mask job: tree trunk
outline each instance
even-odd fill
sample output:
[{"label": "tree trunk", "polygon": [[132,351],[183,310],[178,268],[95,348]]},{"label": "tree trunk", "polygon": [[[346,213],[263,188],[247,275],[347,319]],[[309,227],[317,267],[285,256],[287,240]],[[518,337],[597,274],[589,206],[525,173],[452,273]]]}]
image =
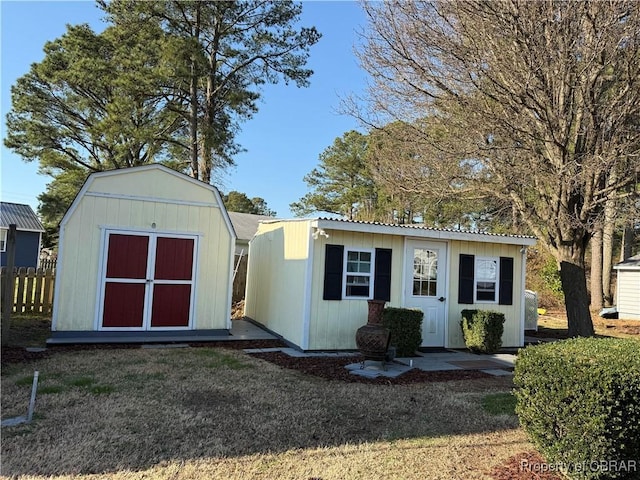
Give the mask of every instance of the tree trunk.
[{"label": "tree trunk", "polygon": [[583,246],[575,242],[570,245],[561,247],[558,251],[560,258],[560,272],[562,287],[565,299],[565,304],[568,322],[568,332],[570,337],[589,337],[594,335],[594,330],[590,312],[584,264],[585,251]]},{"label": "tree trunk", "polygon": [[[613,299],[611,287],[611,279],[613,252],[614,235],[615,231],[616,211],[616,200],[614,196],[610,195],[605,202],[604,211],[603,238],[602,237],[603,248],[602,287],[604,301],[606,306],[611,306],[613,303]],[[618,181],[618,177],[615,167],[610,174],[608,182],[608,187],[614,184]]]},{"label": "tree trunk", "polygon": [[614,224],[613,219],[605,218],[605,222],[602,239],[602,289],[605,306],[611,306],[613,303],[613,299],[611,285],[612,261],[613,255],[614,231]]},{"label": "tree trunk", "polygon": [[622,238],[622,245],[620,259],[621,262],[626,260],[632,256],[633,256],[634,233],[633,220],[624,226]]},{"label": "tree trunk", "polygon": [[[191,59],[190,83],[189,90],[190,100],[189,123],[190,145],[190,152],[191,176],[196,179],[200,178],[198,155],[198,115],[199,111],[198,90],[198,82],[197,51],[193,51]],[[200,6],[196,2],[196,13],[194,39],[198,40],[200,35]]]},{"label": "tree trunk", "polygon": [[604,305],[602,269],[603,265],[602,258],[602,245],[603,231],[601,226],[595,228],[591,241],[591,248],[590,283],[590,308],[596,310],[601,310]]}]

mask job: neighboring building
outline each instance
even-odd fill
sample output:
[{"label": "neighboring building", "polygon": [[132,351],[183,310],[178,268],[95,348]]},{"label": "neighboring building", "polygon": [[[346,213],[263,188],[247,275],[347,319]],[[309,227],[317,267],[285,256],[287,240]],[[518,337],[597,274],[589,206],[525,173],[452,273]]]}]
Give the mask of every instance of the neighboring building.
[{"label": "neighboring building", "polygon": [[234,304],[241,301],[245,298],[247,270],[248,261],[249,243],[257,231],[260,221],[274,220],[274,217],[236,212],[228,212],[232,224],[237,236],[235,250],[235,264],[234,269],[233,292],[232,300]]},{"label": "neighboring building", "polygon": [[526,248],[537,243],[534,237],[479,233],[443,229],[319,218],[313,219],[263,221],[250,245],[245,315],[268,328],[302,350],[355,349],[355,331],[367,321],[367,300],[375,298],[387,301],[388,306],[419,308],[424,312],[422,347],[465,348],[460,326],[461,310],[469,308],[489,309],[504,313],[506,318],[502,340],[505,347],[515,347],[524,345]]},{"label": "neighboring building", "polygon": [[160,339],[202,339],[227,333],[231,325],[231,283],[235,234],[218,191],[211,186],[158,164],[101,172],[90,175],[61,222],[51,342],[156,341]]},{"label": "neighboring building", "polygon": [[249,243],[258,230],[259,223],[262,221],[269,221],[274,220],[274,217],[229,211],[228,214],[237,236],[235,251],[236,255],[248,255]]},{"label": "neighboring building", "polygon": [[29,205],[4,202],[0,202],[0,241],[1,265],[6,267],[7,261],[7,254],[6,250],[9,225],[16,224],[16,240],[15,263],[15,267],[38,267],[39,256],[44,228],[37,216]]},{"label": "neighboring building", "polygon": [[640,254],[632,257],[614,266],[617,271],[616,306],[619,319],[640,320]]}]

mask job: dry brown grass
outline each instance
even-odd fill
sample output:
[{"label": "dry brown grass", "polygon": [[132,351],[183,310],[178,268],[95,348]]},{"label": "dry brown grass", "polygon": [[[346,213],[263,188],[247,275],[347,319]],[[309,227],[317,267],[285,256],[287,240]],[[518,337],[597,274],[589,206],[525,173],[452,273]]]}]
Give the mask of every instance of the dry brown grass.
[{"label": "dry brown grass", "polygon": [[[592,312],[592,319],[596,335],[601,336],[623,338],[635,338],[640,340],[640,321],[632,320],[605,319],[599,316],[596,312]],[[547,336],[551,338],[567,338],[568,334],[566,313],[562,311],[551,311],[544,315],[540,315],[538,320],[539,332],[540,336]]]},{"label": "dry brown grass", "polygon": [[42,378],[36,409],[36,419],[33,424],[2,429],[2,474],[24,478],[97,478],[120,479],[146,478],[173,479],[209,478],[304,479],[460,479],[491,478],[486,473],[516,452],[531,450],[513,415],[492,416],[482,410],[481,400],[488,391],[510,391],[510,381],[498,378],[469,381],[395,386],[358,384],[324,380],[281,368],[238,352],[213,348],[102,350],[61,353],[33,363],[4,368],[2,379],[2,418],[25,414],[29,393],[29,377],[37,368]]}]

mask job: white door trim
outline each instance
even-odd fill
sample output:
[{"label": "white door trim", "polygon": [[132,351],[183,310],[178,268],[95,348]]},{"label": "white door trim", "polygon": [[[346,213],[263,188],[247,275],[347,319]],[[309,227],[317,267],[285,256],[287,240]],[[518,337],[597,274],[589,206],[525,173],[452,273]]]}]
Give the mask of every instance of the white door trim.
[{"label": "white door trim", "polygon": [[[194,318],[196,295],[196,287],[199,259],[199,242],[200,236],[196,234],[156,232],[145,230],[130,230],[119,228],[102,228],[100,251],[100,259],[98,271],[98,282],[97,299],[94,326],[94,331],[161,331],[194,330]],[[149,237],[147,256],[147,269],[145,279],[108,279],[112,283],[130,283],[145,284],[145,294],[142,327],[103,327],[102,322],[104,311],[104,299],[107,280],[106,275],[106,267],[108,259],[109,239],[111,234]],[[183,327],[151,327],[151,321],[154,283],[163,284],[191,284],[188,326]],[[190,239],[194,240],[191,280],[154,280],[157,241],[157,237]]]},{"label": "white door trim", "polygon": [[442,319],[440,323],[441,333],[441,341],[439,338],[436,345],[429,345],[427,339],[423,339],[422,346],[439,346],[444,347],[448,345],[448,317],[449,293],[449,282],[450,248],[449,242],[428,239],[414,238],[405,238],[404,247],[402,285],[402,306],[410,308],[415,307],[407,293],[413,284],[413,248],[427,248],[431,247],[439,250],[439,254],[443,261],[438,261],[437,282],[437,297],[443,297],[442,305],[438,305],[439,311],[439,317],[441,314]]}]

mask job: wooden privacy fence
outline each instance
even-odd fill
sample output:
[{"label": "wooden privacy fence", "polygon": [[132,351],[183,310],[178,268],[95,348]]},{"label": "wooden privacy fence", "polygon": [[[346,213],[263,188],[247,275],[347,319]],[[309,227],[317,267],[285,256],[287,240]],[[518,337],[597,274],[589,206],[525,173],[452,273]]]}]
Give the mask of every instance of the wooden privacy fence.
[{"label": "wooden privacy fence", "polygon": [[[21,313],[44,314],[48,315],[52,313],[53,297],[55,278],[55,269],[51,268],[44,269],[42,268],[35,269],[32,267],[27,268],[23,267],[19,268],[14,268],[14,280],[15,284],[12,313]],[[7,267],[2,267],[1,272],[1,279],[3,286],[8,280],[8,272]]]}]

